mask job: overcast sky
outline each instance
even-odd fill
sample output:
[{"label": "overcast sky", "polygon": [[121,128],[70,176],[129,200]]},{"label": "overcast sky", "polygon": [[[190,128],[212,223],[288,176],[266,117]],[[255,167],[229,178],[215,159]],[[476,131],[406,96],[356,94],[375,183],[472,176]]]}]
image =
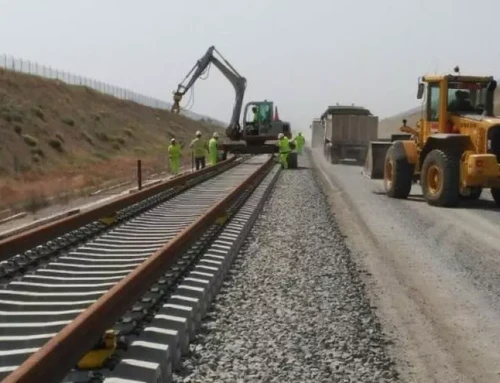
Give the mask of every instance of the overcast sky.
[{"label": "overcast sky", "polygon": [[[497,75],[500,70],[499,30],[497,23],[500,7],[500,0],[343,0],[140,0],[1,0],[0,48],[3,52],[128,88],[154,97],[171,101],[173,90],[210,45],[214,45],[248,81],[245,101],[271,99],[278,105],[281,119],[290,121],[294,130],[307,131],[312,118],[319,116],[329,104],[340,103],[363,105],[382,118],[419,105],[416,98],[417,77],[425,73],[449,71],[457,64],[461,66],[462,72]],[[195,88],[193,111],[229,121],[235,94],[231,86],[213,67],[207,80],[198,82]]]}]

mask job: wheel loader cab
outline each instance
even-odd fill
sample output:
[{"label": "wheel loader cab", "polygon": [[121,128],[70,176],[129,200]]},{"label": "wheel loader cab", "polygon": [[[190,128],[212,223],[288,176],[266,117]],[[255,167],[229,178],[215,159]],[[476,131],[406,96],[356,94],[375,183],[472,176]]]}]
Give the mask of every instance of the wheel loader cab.
[{"label": "wheel loader cab", "polygon": [[439,206],[456,206],[463,200],[479,198],[483,188],[490,188],[495,201],[500,205],[500,119],[494,116],[493,111],[496,82],[492,77],[464,76],[458,74],[441,76],[423,76],[418,86],[417,99],[425,99],[421,116],[416,129],[403,126],[401,130],[414,133],[413,140],[394,141],[387,151],[384,164],[384,183],[387,195],[394,198],[407,198],[411,189],[412,179],[418,176],[424,197],[429,204]]},{"label": "wheel loader cab", "polygon": [[448,134],[454,134],[461,133],[464,127],[464,119],[478,121],[483,117],[493,117],[493,92],[496,84],[492,78],[488,77],[454,76],[428,76],[422,78],[417,95],[419,99],[423,98],[425,93],[425,108],[422,112],[423,117],[420,121],[420,125],[423,129],[421,141],[425,141],[426,138],[433,134],[439,133]]}]

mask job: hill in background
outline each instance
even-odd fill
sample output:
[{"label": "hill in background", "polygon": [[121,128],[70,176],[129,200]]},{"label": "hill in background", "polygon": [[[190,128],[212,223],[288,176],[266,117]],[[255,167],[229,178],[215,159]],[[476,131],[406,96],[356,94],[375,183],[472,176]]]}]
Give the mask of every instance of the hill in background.
[{"label": "hill in background", "polygon": [[[206,119],[196,120],[109,96],[85,87],[68,85],[59,81],[0,69],[0,208],[32,198],[35,194],[43,198],[77,191],[93,185],[100,185],[105,181],[134,179],[137,159],[142,159],[145,175],[167,169],[166,148],[171,138],[176,137],[181,144],[187,145],[199,129],[206,137],[216,130],[223,134],[224,128],[217,121]],[[184,162],[191,164],[190,151],[184,148]],[[204,116],[194,115],[198,119]]]}]

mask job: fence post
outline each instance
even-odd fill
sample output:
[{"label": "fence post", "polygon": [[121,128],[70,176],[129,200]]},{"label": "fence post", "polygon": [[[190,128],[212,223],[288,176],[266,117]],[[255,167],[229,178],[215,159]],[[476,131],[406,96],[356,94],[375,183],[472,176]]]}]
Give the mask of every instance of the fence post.
[{"label": "fence post", "polygon": [[[53,68],[49,66],[42,65],[37,62],[3,54],[3,57],[0,56],[0,67],[17,72],[23,72],[40,76],[51,79],[55,79],[71,85],[75,85],[86,86],[95,90],[123,100],[128,100],[148,107],[160,109],[170,109],[165,101],[157,99],[151,96],[140,94],[129,89],[113,85],[82,76],[76,75],[66,71]],[[17,63],[18,59],[19,65]]]},{"label": "fence post", "polygon": [[137,160],[137,175],[138,189],[139,191],[142,190],[142,162],[139,158],[139,160]]}]

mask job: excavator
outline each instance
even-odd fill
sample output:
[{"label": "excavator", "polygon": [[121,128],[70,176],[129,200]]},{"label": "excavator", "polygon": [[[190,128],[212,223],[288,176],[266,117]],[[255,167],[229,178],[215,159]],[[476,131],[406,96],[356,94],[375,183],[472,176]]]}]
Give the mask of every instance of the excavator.
[{"label": "excavator", "polygon": [[[278,149],[275,143],[270,141],[276,141],[280,132],[291,139],[290,123],[279,120],[278,114],[273,102],[269,100],[248,102],[245,106],[242,124],[240,124],[240,118],[247,81],[217,50],[214,46],[210,46],[203,56],[197,62],[174,91],[174,102],[171,109],[172,113],[179,113],[181,109],[180,102],[185,94],[192,88],[196,81],[210,71],[211,63],[223,74],[232,85],[235,91],[235,101],[230,122],[226,129],[226,135],[232,143],[221,143],[221,148],[224,152],[223,159],[225,159],[228,153],[241,154],[246,153],[253,154],[276,153]],[[253,111],[254,118],[247,120],[248,111]],[[293,155],[289,157],[293,168],[294,159]]]}]

